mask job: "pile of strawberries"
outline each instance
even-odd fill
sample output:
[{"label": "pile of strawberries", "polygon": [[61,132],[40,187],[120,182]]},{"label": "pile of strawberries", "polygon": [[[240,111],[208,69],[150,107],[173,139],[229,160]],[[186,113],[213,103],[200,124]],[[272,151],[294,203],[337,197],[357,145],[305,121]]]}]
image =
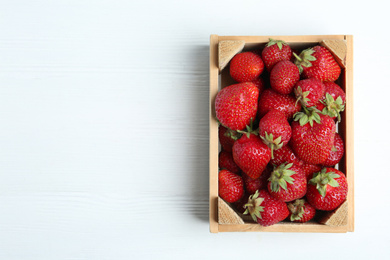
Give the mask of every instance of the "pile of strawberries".
[{"label": "pile of strawberries", "polygon": [[302,223],[313,219],[317,211],[332,211],[342,204],[346,199],[348,187],[345,174],[333,167],[342,159],[344,152],[344,142],[336,130],[336,125],[341,119],[340,114],[345,108],[345,92],[335,82],[340,76],[341,68],[327,49],[321,46],[316,46],[302,51],[299,55],[285,42],[271,39],[264,49],[239,53],[230,62],[230,76],[238,83],[226,87],[219,91],[215,100],[216,117],[219,122],[219,139],[222,149],[219,155],[219,196],[236,207],[237,212],[251,215],[254,221],[264,226],[272,225],[288,218],[290,221]]}]

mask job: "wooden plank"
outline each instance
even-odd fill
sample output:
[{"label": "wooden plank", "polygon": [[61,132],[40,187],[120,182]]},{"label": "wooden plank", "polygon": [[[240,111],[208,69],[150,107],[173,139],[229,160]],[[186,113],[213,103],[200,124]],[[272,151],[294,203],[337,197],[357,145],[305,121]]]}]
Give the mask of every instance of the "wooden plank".
[{"label": "wooden plank", "polygon": [[330,226],[346,226],[348,223],[348,200],[347,200],[338,207],[335,211],[331,212],[329,212],[322,217],[319,221],[319,223],[324,224]]},{"label": "wooden plank", "polygon": [[264,227],[258,224],[229,225],[219,225],[219,232],[301,232],[322,233],[343,233],[347,232],[347,226],[333,227],[315,223],[303,223],[305,224],[297,223],[282,223],[274,225],[268,227]]},{"label": "wooden plank", "polygon": [[349,186],[347,199],[349,204],[348,209],[348,231],[354,231],[354,131],[353,98],[353,35],[347,35],[346,37],[347,45],[345,81],[346,98],[347,102],[345,112],[346,129],[345,150],[346,172],[347,174],[348,188]]},{"label": "wooden plank", "polygon": [[234,56],[238,53],[242,51],[245,45],[245,42],[241,40],[239,41],[234,41],[228,40],[226,41],[220,41],[218,45],[218,61],[219,71],[221,72],[227,65]]},{"label": "wooden plank", "polygon": [[221,224],[244,224],[244,222],[242,218],[224,201],[220,198],[218,196],[218,223]]},{"label": "wooden plank", "polygon": [[303,43],[312,42],[319,42],[323,40],[332,39],[337,39],[344,40],[344,35],[304,35],[300,36],[219,36],[219,41],[226,40],[242,40],[246,42],[247,43],[261,43],[268,42],[269,38],[278,39],[283,39],[284,41],[291,42]]},{"label": "wooden plank", "polygon": [[218,72],[219,72],[217,64],[218,62],[218,35],[210,35],[210,62],[209,66],[210,74],[210,93],[209,100],[210,98],[209,117],[209,125],[210,129],[209,130],[209,202],[210,200],[209,210],[210,232],[213,233],[218,233],[217,210],[218,188],[218,125],[215,119],[214,99],[218,91]]},{"label": "wooden plank", "polygon": [[346,60],[346,54],[347,50],[346,41],[344,40],[327,39],[329,40],[324,40],[320,42],[320,45],[326,47],[333,55],[335,59],[342,68],[345,68]]}]

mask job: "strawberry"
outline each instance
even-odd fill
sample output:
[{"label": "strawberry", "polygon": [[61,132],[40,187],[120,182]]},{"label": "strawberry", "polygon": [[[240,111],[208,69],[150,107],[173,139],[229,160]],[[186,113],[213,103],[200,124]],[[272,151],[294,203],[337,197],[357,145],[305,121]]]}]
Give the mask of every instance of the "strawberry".
[{"label": "strawberry", "polygon": [[310,175],[311,174],[317,172],[321,170],[321,168],[320,166],[307,163],[306,163],[302,161],[301,170],[304,175],[308,178]]},{"label": "strawberry", "polygon": [[270,111],[263,117],[262,117],[259,123],[259,135],[265,144],[267,144],[271,149],[271,156],[273,159],[273,151],[279,149],[284,145],[288,143],[291,137],[291,128],[284,113],[275,109]]},{"label": "strawberry", "polygon": [[266,86],[265,85],[264,79],[261,77],[258,78],[252,81],[259,90],[259,94],[261,94],[264,90]]},{"label": "strawberry", "polygon": [[277,63],[273,68],[270,74],[270,83],[272,88],[276,91],[281,94],[285,94],[286,95],[291,93],[293,89],[295,84],[299,81],[300,77],[299,70],[297,66],[293,63],[291,61],[285,60]]},{"label": "strawberry", "polygon": [[292,222],[304,223],[314,218],[316,212],[315,208],[308,203],[305,199],[299,199],[295,201],[288,203],[287,206],[290,212],[290,213],[289,217]]},{"label": "strawberry", "polygon": [[270,195],[267,190],[259,190],[261,191],[256,191],[256,193],[250,196],[247,203],[243,206],[246,208],[244,214],[250,214],[254,221],[263,226],[269,226],[277,223],[287,218],[289,214],[289,211],[285,202],[275,198]]},{"label": "strawberry", "polygon": [[309,164],[321,164],[325,162],[329,155],[334,141],[334,137],[336,129],[335,122],[329,116],[318,114],[313,110],[312,113],[309,117],[301,112],[294,117],[294,120],[300,120],[292,122],[292,136],[290,144],[294,152],[300,159]]},{"label": "strawberry", "polygon": [[341,72],[341,68],[333,57],[331,53],[325,47],[319,46],[315,46],[315,47],[307,49],[301,52],[300,56],[296,56],[296,60],[295,63],[298,67],[304,78],[315,78],[322,81],[334,81],[338,79]]},{"label": "strawberry", "polygon": [[258,103],[259,89],[252,83],[241,83],[228,86],[219,91],[216,97],[215,102],[216,117],[222,125],[233,130],[243,130],[248,125],[249,125],[252,119],[254,120],[256,116]]},{"label": "strawberry", "polygon": [[274,151],[274,156],[270,161],[273,165],[278,166],[285,162],[288,163],[294,163],[292,164],[301,166],[303,163],[294,153],[289,145],[288,144],[281,147],[281,148]]},{"label": "strawberry", "polygon": [[235,55],[230,62],[230,74],[233,79],[238,82],[248,82],[252,81],[256,79],[260,76],[264,69],[264,64],[260,56],[252,52],[245,52]]},{"label": "strawberry", "polygon": [[285,60],[290,60],[292,55],[292,52],[290,46],[285,42],[280,40],[276,40],[270,39],[266,46],[263,50],[262,53],[262,57],[266,67],[270,73],[274,65],[280,61]]},{"label": "strawberry", "polygon": [[279,166],[275,168],[271,175],[269,179],[268,188],[269,193],[274,197],[286,202],[292,201],[296,199],[302,198],[306,193],[306,188],[307,184],[306,177],[301,171],[300,167],[291,163],[288,164],[284,163]]},{"label": "strawberry", "polygon": [[340,112],[344,111],[345,107],[346,95],[344,91],[342,90],[340,86],[333,82],[324,82],[325,87],[325,91],[323,96],[322,97],[319,102],[317,102],[316,106],[318,110],[322,111],[322,113],[328,115],[333,118],[337,118],[339,122],[341,121],[340,114]]},{"label": "strawberry", "polygon": [[255,190],[265,189],[267,188],[268,180],[272,171],[272,167],[268,167],[268,165],[258,179],[254,179],[252,178],[247,175],[248,174],[243,173],[242,176],[245,186],[246,191],[250,194],[253,194],[257,191]]},{"label": "strawberry", "polygon": [[244,186],[242,178],[238,175],[227,170],[224,169],[219,172],[218,179],[219,183],[218,188],[219,186],[219,196],[227,202],[232,203],[237,201],[243,196],[244,192]]},{"label": "strawberry", "polygon": [[282,95],[271,89],[265,89],[260,97],[258,107],[259,116],[260,118],[267,114],[270,110],[275,109],[285,113],[288,120],[292,118],[294,114],[300,111],[301,107],[300,103],[297,103],[295,98],[289,95]]},{"label": "strawberry", "polygon": [[262,173],[267,165],[271,158],[271,151],[269,147],[261,141],[261,140],[257,135],[251,134],[244,134],[241,138],[236,141],[233,146],[233,158],[236,163],[242,170],[245,173],[249,176],[254,179],[259,178]]},{"label": "strawberry", "polygon": [[331,151],[327,159],[322,165],[325,166],[333,166],[340,162],[344,154],[344,143],[341,137],[338,133],[335,133],[334,143],[331,149]]},{"label": "strawberry", "polygon": [[346,178],[344,174],[340,171],[333,168],[323,168],[321,172],[313,173],[308,183],[307,192],[306,196],[309,203],[317,209],[322,210],[328,211],[333,210],[343,203],[346,198],[348,190],[348,186]]},{"label": "strawberry", "polygon": [[240,170],[240,169],[235,162],[234,162],[232,152],[222,151],[219,153],[219,168],[222,169],[226,169],[234,173],[239,174]]},{"label": "strawberry", "polygon": [[223,149],[229,152],[232,152],[232,148],[235,140],[242,136],[238,132],[228,129],[221,125],[220,124],[218,134],[220,143]]},{"label": "strawberry", "polygon": [[320,81],[316,79],[312,78],[309,79],[301,80],[297,82],[294,88],[294,92],[297,99],[303,106],[310,107],[315,106],[320,99],[321,98],[322,98],[325,92],[325,85]]},{"label": "strawberry", "polygon": [[244,205],[246,204],[248,200],[250,195],[246,193],[244,193],[244,195],[237,201],[233,203],[234,207],[235,207],[236,211],[242,214],[246,211],[245,210]]}]

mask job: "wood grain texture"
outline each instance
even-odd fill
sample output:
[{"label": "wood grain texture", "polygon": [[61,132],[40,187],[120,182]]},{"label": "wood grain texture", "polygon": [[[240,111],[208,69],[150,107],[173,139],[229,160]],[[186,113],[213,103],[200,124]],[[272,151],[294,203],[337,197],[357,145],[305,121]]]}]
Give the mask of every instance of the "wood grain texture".
[{"label": "wood grain texture", "polygon": [[219,41],[218,44],[218,61],[219,71],[221,72],[227,65],[230,61],[237,53],[241,52],[245,45],[245,41],[232,41],[228,40],[226,41]]},{"label": "wood grain texture", "polygon": [[227,225],[234,224],[244,224],[244,222],[242,218],[224,201],[220,198],[218,196],[218,224],[229,224]]},{"label": "wood grain texture", "polygon": [[327,212],[324,216],[322,216],[318,223],[324,224],[330,226],[346,226],[348,223],[348,201],[346,201],[340,205],[337,209],[331,212]]}]

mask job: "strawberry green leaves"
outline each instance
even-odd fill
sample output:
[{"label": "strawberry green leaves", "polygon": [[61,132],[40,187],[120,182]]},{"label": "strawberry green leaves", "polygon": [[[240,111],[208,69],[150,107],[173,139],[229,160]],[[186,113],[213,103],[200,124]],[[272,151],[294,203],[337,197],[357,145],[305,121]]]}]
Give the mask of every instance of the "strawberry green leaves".
[{"label": "strawberry green leaves", "polygon": [[341,121],[340,112],[344,111],[345,107],[345,105],[341,97],[342,96],[338,96],[335,101],[333,97],[333,96],[328,93],[326,93],[326,97],[325,100],[322,100],[321,103],[323,103],[325,106],[322,111],[322,114],[327,115],[328,115],[333,118],[333,117],[337,117],[339,123]]},{"label": "strawberry green leaves", "polygon": [[299,56],[294,53],[293,53],[296,59],[295,64],[296,64],[298,68],[300,73],[304,72],[302,66],[307,67],[311,67],[312,65],[311,61],[313,61],[318,60],[312,55],[315,51],[311,48],[310,48],[301,52],[301,53]]},{"label": "strawberry green leaves", "polygon": [[271,184],[271,190],[274,192],[278,192],[281,186],[284,190],[287,190],[287,183],[293,184],[294,182],[294,178],[290,177],[295,174],[296,174],[296,172],[291,170],[289,170],[293,165],[293,163],[288,164],[284,163],[279,166],[272,172],[270,177],[269,180]]},{"label": "strawberry green leaves", "polygon": [[260,137],[267,146],[270,147],[271,151],[271,157],[273,160],[273,151],[281,148],[284,144],[284,142],[281,142],[282,136],[277,137],[279,138],[274,139],[273,133],[269,134],[266,132],[265,131],[265,136],[260,136]]},{"label": "strawberry green leaves", "polygon": [[287,45],[287,43],[281,40],[276,40],[269,38],[269,41],[266,46],[268,46],[266,47],[274,45],[276,44],[281,51],[283,47],[283,45]]},{"label": "strawberry green leaves", "polygon": [[301,199],[299,199],[294,202],[295,203],[290,203],[287,205],[291,213],[290,219],[291,221],[300,220],[302,219],[303,215],[305,212],[305,208],[304,203],[305,205],[305,200]]},{"label": "strawberry green leaves", "polygon": [[297,112],[294,116],[294,121],[299,121],[299,124],[302,126],[308,123],[309,123],[312,128],[313,126],[313,121],[314,121],[319,124],[321,123],[321,119],[318,113],[320,113],[321,112],[317,109],[313,107],[307,108],[303,106],[304,112]]},{"label": "strawberry green leaves", "polygon": [[339,184],[335,179],[340,177],[341,176],[333,172],[327,172],[327,168],[323,168],[320,172],[314,174],[312,179],[309,182],[309,184],[316,185],[316,187],[318,191],[322,197],[325,197],[327,189],[327,185],[331,186],[332,187],[337,187],[340,185]]},{"label": "strawberry green leaves", "polygon": [[263,206],[260,206],[264,200],[264,198],[259,197],[259,192],[258,190],[254,193],[256,194],[251,195],[248,200],[248,203],[244,205],[245,211],[243,214],[248,214],[248,212],[256,223],[257,219],[257,218],[261,219],[261,212],[265,211]]}]

